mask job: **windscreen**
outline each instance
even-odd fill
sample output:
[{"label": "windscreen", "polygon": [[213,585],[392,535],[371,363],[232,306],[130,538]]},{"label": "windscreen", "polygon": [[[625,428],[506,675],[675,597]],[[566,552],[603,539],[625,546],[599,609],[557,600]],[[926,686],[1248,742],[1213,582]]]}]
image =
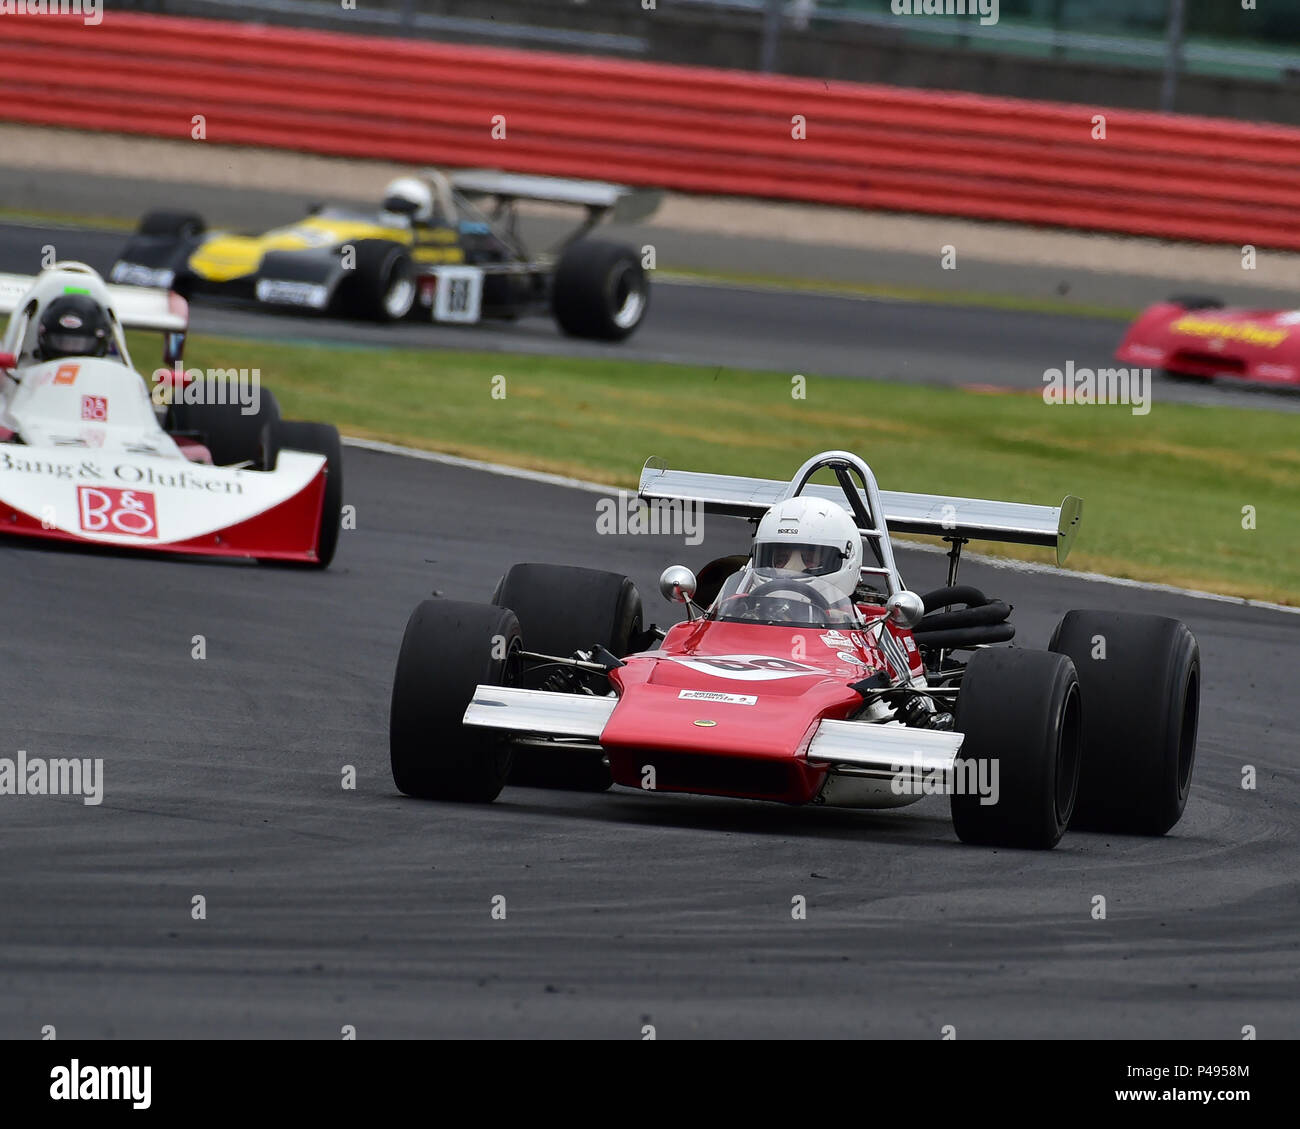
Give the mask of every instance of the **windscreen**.
[{"label": "windscreen", "polygon": [[724,584],[708,615],[709,619],[724,622],[743,622],[782,626],[840,627],[858,625],[859,616],[852,602],[837,588],[815,575],[773,566],[761,568],[747,567],[731,575]]}]

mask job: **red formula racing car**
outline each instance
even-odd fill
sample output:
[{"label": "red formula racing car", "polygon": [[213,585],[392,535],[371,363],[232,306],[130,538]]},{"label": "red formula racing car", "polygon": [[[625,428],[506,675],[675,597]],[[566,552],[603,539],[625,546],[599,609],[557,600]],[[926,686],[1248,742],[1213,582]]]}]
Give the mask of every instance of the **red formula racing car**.
[{"label": "red formula racing car", "polygon": [[[626,576],[576,567],[517,564],[505,574],[490,605],[430,599],[409,620],[397,664],[390,715],[391,764],[396,785],[405,794],[434,800],[492,801],[507,783],[688,793],[864,808],[898,808],[930,794],[948,793],[956,833],[963,841],[1050,849],[1069,825],[1160,835],[1179,821],[1187,798],[1195,753],[1199,688],[1198,643],[1183,623],[1155,616],[1072,610],[1061,620],[1046,651],[1013,647],[1008,605],[955,582],[961,547],[970,538],[1055,546],[1059,563],[1070,549],[1082,508],[1076,497],[1050,507],[880,491],[868,464],[852,453],[831,450],[807,461],[789,483],[669,470],[651,459],[642,475],[639,494],[648,504],[685,503],[758,521],[748,552],[711,562],[697,578],[685,566],[669,566],[659,581],[664,596],[685,606],[687,619],[664,632],[644,627],[638,591]],[[922,596],[906,589],[895,561],[889,530],[940,536],[951,544],[948,586]]]},{"label": "red formula racing car", "polygon": [[1116,353],[1118,359],[1134,365],[1158,368],[1173,379],[1202,380],[1220,377],[1300,388],[1300,310],[1266,310],[1226,308],[1217,298],[1178,296],[1148,308],[1128,330]]}]

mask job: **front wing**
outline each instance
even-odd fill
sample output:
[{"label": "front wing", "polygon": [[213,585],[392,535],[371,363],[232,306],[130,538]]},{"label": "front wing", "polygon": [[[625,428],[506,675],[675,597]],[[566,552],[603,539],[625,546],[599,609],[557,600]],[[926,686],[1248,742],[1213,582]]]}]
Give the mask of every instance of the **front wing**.
[{"label": "front wing", "polygon": [[[799,758],[807,764],[854,776],[888,781],[904,770],[917,776],[952,769],[964,738],[958,733],[825,719],[816,722],[813,734]],[[620,700],[614,696],[596,697],[479,684],[463,718],[464,725],[508,731],[516,736],[581,739],[597,745]]]},{"label": "front wing", "polygon": [[273,471],[238,469],[93,449],[5,445],[0,448],[0,533],[170,553],[309,562],[315,561],[326,475],[324,456],[283,450]]}]

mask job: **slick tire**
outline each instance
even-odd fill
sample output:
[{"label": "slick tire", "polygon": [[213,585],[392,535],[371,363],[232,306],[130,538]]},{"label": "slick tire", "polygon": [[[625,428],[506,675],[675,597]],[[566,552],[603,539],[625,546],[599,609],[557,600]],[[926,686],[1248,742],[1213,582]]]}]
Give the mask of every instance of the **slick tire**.
[{"label": "slick tire", "polygon": [[395,784],[403,794],[423,799],[481,803],[494,801],[506,782],[511,759],[509,738],[498,731],[465,727],[462,719],[478,684],[503,685],[509,682],[514,664],[511,655],[520,648],[519,622],[511,611],[487,605],[445,600],[426,600],[415,609],[407,624],[395,673],[390,710],[390,765]]},{"label": "slick tire", "polygon": [[[1069,657],[1051,652],[999,647],[976,651],[966,667],[958,697],[956,729],[965,735],[959,760],[997,763],[997,801],[984,805],[972,788],[950,797],[951,812],[956,834],[965,843],[1046,850],[1056,846],[1070,822],[1076,801],[1082,746],[1082,713],[1079,681]],[[995,779],[990,768],[986,780]]]},{"label": "slick tire", "polygon": [[1195,761],[1200,695],[1200,660],[1198,643],[1189,629],[1177,620],[1151,615],[1078,610],[1067,613],[1055,630],[1048,649],[1070,657],[1078,673],[1086,716],[1079,793],[1072,828],[1154,836],[1166,834],[1180,819],[1186,806]]},{"label": "slick tire", "polygon": [[240,403],[172,404],[168,411],[168,430],[197,434],[207,447],[216,466],[225,466],[247,463],[254,469],[265,471],[274,469],[278,457],[280,426],[279,405],[270,391],[261,388],[257,412],[246,414]]},{"label": "slick tire", "polygon": [[319,454],[326,458],[326,479],[316,551],[316,559],[306,567],[323,569],[329,566],[335,554],[340,530],[343,484],[343,464],[340,438],[337,429],[331,425],[313,422],[281,421],[279,428],[279,448]]},{"label": "slick tire", "polygon": [[565,334],[573,337],[611,341],[623,340],[636,330],[644,319],[649,305],[649,282],[636,251],[630,247],[597,240],[580,240],[565,250],[557,266],[553,280],[552,309],[558,325]]},{"label": "slick tire", "polygon": [[340,314],[345,317],[382,323],[400,321],[409,315],[416,302],[417,290],[414,267],[408,250],[399,244],[378,240],[366,240],[354,244],[356,256],[354,269],[346,274],[338,289],[336,305]]},{"label": "slick tire", "polygon": [[[493,595],[493,605],[511,609],[518,618],[527,650],[564,658],[599,643],[620,658],[629,652],[632,640],[642,632],[642,604],[634,583],[624,575],[581,567],[540,564],[516,564],[505,574]],[[516,754],[511,784],[583,791],[604,791],[613,783],[602,753],[574,751],[520,749]]]},{"label": "slick tire", "polygon": [[196,213],[177,210],[155,210],[147,213],[141,218],[137,231],[139,235],[158,238],[166,237],[180,239],[196,238],[207,230],[204,219]]}]

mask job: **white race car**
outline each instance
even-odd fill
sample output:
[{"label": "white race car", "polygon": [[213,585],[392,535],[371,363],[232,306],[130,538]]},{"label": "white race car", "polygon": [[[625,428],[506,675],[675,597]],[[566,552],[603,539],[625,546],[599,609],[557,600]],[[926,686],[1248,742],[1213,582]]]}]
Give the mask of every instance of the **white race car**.
[{"label": "white race car", "polygon": [[[38,276],[0,275],[0,313],[12,314],[0,345],[0,533],[157,551],[284,561],[324,568],[332,560],[340,526],[342,465],[338,432],[327,424],[282,421],[274,397],[254,381],[231,383],[227,371],[210,378],[180,365],[189,313],[185,301],[169,291],[106,285],[95,271],[81,263],[60,263]],[[164,334],[164,365],[151,384],[134,369],[123,329],[152,330]]]}]

